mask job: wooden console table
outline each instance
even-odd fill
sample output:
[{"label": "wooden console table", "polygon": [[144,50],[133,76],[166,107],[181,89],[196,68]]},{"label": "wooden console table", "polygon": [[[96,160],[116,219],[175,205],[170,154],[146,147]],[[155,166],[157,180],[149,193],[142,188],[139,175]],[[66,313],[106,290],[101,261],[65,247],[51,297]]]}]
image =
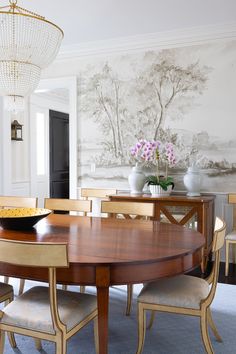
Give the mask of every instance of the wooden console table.
[{"label": "wooden console table", "polygon": [[203,261],[201,267],[203,273],[205,271],[208,257],[211,251],[214,228],[214,196],[187,197],[186,195],[174,194],[174,193],[169,196],[157,197],[153,197],[149,194],[137,195],[132,195],[128,193],[119,193],[121,194],[111,195],[108,197],[112,201],[128,201],[141,202],[154,203],[155,207],[154,216],[154,220],[156,220],[189,227],[195,229],[204,235],[205,239],[204,254]]}]

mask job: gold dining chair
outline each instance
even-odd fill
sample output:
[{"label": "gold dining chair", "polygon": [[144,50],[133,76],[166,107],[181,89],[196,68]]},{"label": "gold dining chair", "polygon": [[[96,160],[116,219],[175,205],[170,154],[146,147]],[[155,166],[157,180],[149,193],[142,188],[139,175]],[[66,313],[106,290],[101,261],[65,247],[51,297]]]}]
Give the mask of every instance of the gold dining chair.
[{"label": "gold dining chair", "polygon": [[[112,195],[117,194],[117,190],[112,188],[108,189],[89,188],[81,188],[80,193],[81,197],[85,199],[86,200],[92,200],[96,199],[100,202],[104,200],[109,200],[109,195]],[[99,208],[98,208],[101,214],[101,207],[99,204]],[[90,213],[89,215],[91,215]],[[95,206],[95,203],[94,204]]]},{"label": "gold dining chair", "polygon": [[[0,209],[11,208],[36,208],[38,203],[38,198],[32,197],[11,196],[0,196]],[[20,279],[19,291],[19,295],[23,293],[25,283],[25,279]],[[9,277],[4,277],[4,282],[7,283],[9,282]]]},{"label": "gold dining chair", "polygon": [[98,352],[97,319],[97,301],[96,296],[88,294],[84,294],[56,289],[56,268],[69,267],[67,244],[63,243],[44,243],[24,242],[8,240],[0,240],[0,262],[4,262],[17,266],[48,268],[49,287],[43,286],[35,286],[25,292],[7,305],[0,313],[0,354],[3,354],[5,332],[15,333],[55,342],[56,346],[56,354],[66,354],[66,350],[67,340],[94,319],[94,327],[96,352]]},{"label": "gold dining chair", "polygon": [[232,245],[232,249],[234,257],[234,262],[236,262],[236,194],[229,194],[228,197],[228,203],[233,205],[233,230],[229,233],[226,235],[225,254],[225,276],[228,276],[229,270],[229,257],[230,245]]},{"label": "gold dining chair", "polygon": [[115,189],[109,188],[111,189],[107,189],[89,188],[81,188],[81,197],[88,199],[90,198],[94,198],[107,199],[109,195],[117,194],[117,190]]},{"label": "gold dining chair", "polygon": [[[13,301],[14,297],[14,293],[13,288],[10,284],[5,284],[7,283],[0,282],[0,303],[5,302],[5,306],[6,305],[12,301]],[[16,347],[16,343],[15,341],[14,334],[12,333],[8,333],[8,336],[11,347],[14,348]]]},{"label": "gold dining chair", "polygon": [[[101,208],[102,213],[107,213],[109,217],[129,219],[143,219],[147,220],[154,216],[154,204],[152,203],[125,202],[112,201],[102,201]],[[132,302],[133,292],[133,285],[128,283],[127,288],[127,298],[126,315],[130,315]]]},{"label": "gold dining chair", "polygon": [[0,208],[35,208],[37,207],[38,199],[34,197],[30,197],[12,196],[0,196]]},{"label": "gold dining chair", "polygon": [[[84,214],[92,211],[92,201],[88,200],[73,199],[59,198],[45,198],[44,201],[44,207],[53,211],[53,212],[58,211],[66,211],[70,212],[73,211],[77,212],[81,212]],[[85,291],[85,286],[80,286],[80,291],[83,292]],[[67,289],[67,285],[63,285],[61,289],[66,290]]]},{"label": "gold dining chair", "polygon": [[155,282],[147,283],[141,291],[138,297],[138,348],[136,354],[141,354],[144,346],[146,327],[146,313],[148,310],[152,311],[151,319],[148,328],[151,328],[154,318],[154,311],[173,313],[200,317],[200,322],[201,334],[205,349],[208,354],[214,354],[208,331],[208,325],[210,326],[217,340],[222,341],[211,316],[210,306],[214,298],[216,290],[219,272],[220,256],[220,251],[224,244],[226,228],[225,222],[217,217],[216,219],[212,250],[214,257],[214,262],[211,274],[206,280],[188,275],[180,275],[173,277],[161,279]]},{"label": "gold dining chair", "polygon": [[53,212],[60,211],[65,211],[72,212],[70,211],[80,212],[84,213],[91,212],[92,208],[92,202],[88,200],[73,199],[59,198],[45,198],[44,201],[44,207],[53,211]]}]

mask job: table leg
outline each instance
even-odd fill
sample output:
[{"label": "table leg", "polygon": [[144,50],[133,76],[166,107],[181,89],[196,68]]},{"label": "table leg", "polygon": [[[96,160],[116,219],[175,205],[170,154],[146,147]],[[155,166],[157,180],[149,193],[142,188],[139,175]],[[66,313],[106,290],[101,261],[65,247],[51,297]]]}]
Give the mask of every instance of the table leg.
[{"label": "table leg", "polygon": [[109,297],[109,287],[99,287],[98,285],[97,290],[97,295],[98,315],[98,327],[99,347],[99,354],[107,354],[108,352],[108,317]]},{"label": "table leg", "polygon": [[98,328],[99,350],[99,354],[108,354],[108,318],[109,296],[110,274],[110,270],[108,266],[97,266],[96,269],[96,279],[97,295],[98,317]]}]

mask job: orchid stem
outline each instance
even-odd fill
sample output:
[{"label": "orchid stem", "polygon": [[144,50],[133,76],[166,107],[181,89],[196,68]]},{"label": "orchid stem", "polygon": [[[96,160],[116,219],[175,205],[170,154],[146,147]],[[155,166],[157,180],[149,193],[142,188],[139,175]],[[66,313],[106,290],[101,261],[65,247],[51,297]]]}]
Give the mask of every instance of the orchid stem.
[{"label": "orchid stem", "polygon": [[167,179],[168,171],[168,164],[166,162],[166,164],[165,168],[166,166],[165,171],[165,179]]},{"label": "orchid stem", "polygon": [[157,160],[157,179],[159,185],[159,164]]}]

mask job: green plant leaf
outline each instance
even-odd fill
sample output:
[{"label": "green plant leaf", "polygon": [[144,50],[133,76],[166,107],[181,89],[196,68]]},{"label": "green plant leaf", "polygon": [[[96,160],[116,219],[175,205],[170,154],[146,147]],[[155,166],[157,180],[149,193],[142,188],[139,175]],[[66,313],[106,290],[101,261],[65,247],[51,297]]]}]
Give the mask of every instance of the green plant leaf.
[{"label": "green plant leaf", "polygon": [[160,176],[158,177],[155,175],[151,175],[146,178],[145,182],[148,186],[151,185],[159,185],[163,188],[162,189],[166,191],[168,187],[169,186],[171,185],[173,190],[174,187],[173,178],[168,176],[166,179],[164,176]]}]

